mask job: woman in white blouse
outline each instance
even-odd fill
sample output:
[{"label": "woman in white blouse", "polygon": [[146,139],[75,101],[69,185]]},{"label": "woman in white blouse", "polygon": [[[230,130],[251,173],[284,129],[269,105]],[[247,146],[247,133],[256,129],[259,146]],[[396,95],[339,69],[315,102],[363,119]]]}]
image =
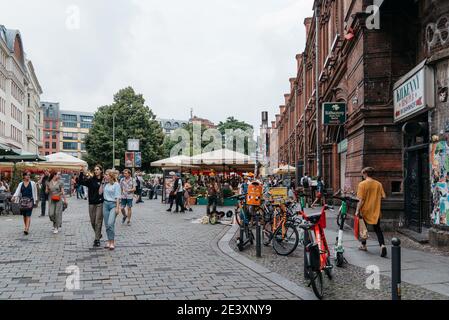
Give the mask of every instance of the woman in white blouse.
[{"label": "woman in white blouse", "polygon": [[114,170],[107,170],[104,180],[104,183],[100,190],[103,194],[104,201],[103,206],[103,213],[104,221],[106,228],[107,237],[108,239],[105,248],[111,250],[115,250],[115,223],[117,215],[120,213],[120,209],[121,189],[119,184],[117,181],[117,176]]}]

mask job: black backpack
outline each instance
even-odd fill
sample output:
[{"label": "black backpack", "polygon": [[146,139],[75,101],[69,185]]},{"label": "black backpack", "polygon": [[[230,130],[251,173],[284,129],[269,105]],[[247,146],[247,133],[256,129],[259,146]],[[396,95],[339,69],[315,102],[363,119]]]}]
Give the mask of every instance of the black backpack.
[{"label": "black backpack", "polygon": [[309,181],[308,177],[303,177],[302,180],[302,184],[304,188],[309,188]]}]

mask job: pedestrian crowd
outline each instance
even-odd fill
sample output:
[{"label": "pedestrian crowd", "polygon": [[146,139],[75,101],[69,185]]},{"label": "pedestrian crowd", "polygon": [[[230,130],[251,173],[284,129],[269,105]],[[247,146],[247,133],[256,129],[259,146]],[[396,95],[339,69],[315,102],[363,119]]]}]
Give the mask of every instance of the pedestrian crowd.
[{"label": "pedestrian crowd", "polygon": [[[142,196],[146,191],[149,199],[157,199],[157,195],[160,188],[159,178],[144,180],[143,173],[138,171],[133,178],[131,171],[126,168],[122,173],[111,169],[104,171],[101,165],[96,165],[92,173],[85,170],[71,176],[71,186],[70,191],[65,190],[61,172],[45,170],[37,181],[31,180],[31,173],[27,171],[23,173],[21,180],[10,200],[17,205],[23,218],[24,228],[23,234],[28,236],[30,232],[31,218],[33,210],[40,204],[41,209],[39,217],[45,217],[47,213],[52,224],[52,233],[57,234],[61,231],[63,222],[63,213],[68,207],[67,196],[75,196],[79,199],[87,200],[89,217],[94,234],[93,247],[101,246],[103,224],[105,225],[107,238],[105,248],[115,250],[115,222],[118,215],[122,214],[122,224],[131,225],[133,203],[143,203]],[[0,185],[0,192],[9,192],[9,185],[1,180]]]},{"label": "pedestrian crowd", "polygon": [[[107,240],[105,247],[110,250],[115,250],[115,225],[117,217],[121,214],[121,220],[124,225],[131,226],[133,203],[143,203],[143,196],[148,196],[148,200],[155,199],[162,190],[159,178],[145,180],[142,172],[138,172],[133,176],[129,168],[121,172],[111,169],[104,171],[101,165],[95,165],[93,172],[82,170],[71,178],[73,188],[68,191],[79,199],[86,199],[88,203],[88,211],[94,235],[93,247],[101,246],[103,224],[105,225]],[[41,202],[41,210],[40,217],[44,217],[47,212],[52,224],[52,230],[54,234],[58,234],[62,228],[63,218],[63,211],[68,208],[67,196],[60,172],[46,170],[37,182],[31,180],[31,173],[27,171],[22,174],[22,181],[18,185],[12,197],[12,201],[18,204],[23,217],[24,229],[24,234],[29,236],[32,212]],[[175,212],[193,211],[189,200],[192,195],[194,189],[203,188],[207,197],[207,215],[216,212],[220,196],[225,195],[247,194],[249,185],[254,179],[254,175],[235,176],[227,179],[221,176],[202,176],[193,183],[189,177],[183,179],[180,173],[170,172],[172,186],[169,191],[168,200],[169,207],[167,211],[171,212],[175,205]],[[383,258],[387,255],[384,237],[381,228],[381,202],[385,195],[382,185],[373,178],[374,168],[365,168],[362,172],[362,182],[358,185],[357,195],[358,203],[355,214],[366,225],[371,225],[377,236]],[[294,201],[309,196],[312,207],[325,204],[326,188],[323,180],[320,176],[314,180],[306,173],[300,180],[297,188],[292,180],[287,181],[271,176],[262,181],[264,193],[268,193],[272,188],[288,186],[288,198]],[[0,193],[9,192],[9,184],[4,181],[0,181]],[[360,250],[367,251],[366,238],[361,238]]]}]

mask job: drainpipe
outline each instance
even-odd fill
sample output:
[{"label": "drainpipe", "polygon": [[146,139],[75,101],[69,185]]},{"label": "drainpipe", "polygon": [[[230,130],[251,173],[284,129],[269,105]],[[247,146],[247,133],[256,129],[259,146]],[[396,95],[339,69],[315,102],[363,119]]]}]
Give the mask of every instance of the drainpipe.
[{"label": "drainpipe", "polygon": [[306,56],[304,51],[303,58],[303,104],[304,108],[303,115],[303,138],[304,146],[303,150],[304,170],[304,174],[307,172],[308,168],[308,162],[306,158],[307,154],[307,148],[308,144],[306,139],[307,139],[306,131],[307,125],[306,118],[308,105],[307,107],[306,103],[307,105],[306,94]]},{"label": "drainpipe", "polygon": [[316,61],[316,122],[316,129],[317,135],[316,133],[317,151],[317,176],[322,176],[321,169],[322,171],[321,154],[321,127],[320,118],[321,114],[320,101],[320,94],[319,90],[320,88],[319,83],[320,55],[320,31],[319,33],[320,25],[319,21],[320,17],[320,9],[321,1],[317,0],[315,2],[315,20],[316,25],[315,29]]}]

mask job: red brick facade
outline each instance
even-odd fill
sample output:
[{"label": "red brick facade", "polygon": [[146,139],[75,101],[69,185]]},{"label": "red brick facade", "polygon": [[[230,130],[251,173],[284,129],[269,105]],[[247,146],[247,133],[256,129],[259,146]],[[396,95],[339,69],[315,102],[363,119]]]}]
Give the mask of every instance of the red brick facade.
[{"label": "red brick facade", "polygon": [[[403,207],[403,142],[402,125],[394,124],[393,87],[396,81],[418,64],[419,57],[417,40],[421,29],[416,22],[419,21],[420,4],[412,0],[395,1],[385,0],[380,11],[380,28],[370,30],[366,24],[370,15],[366,13],[367,8],[373,4],[373,0],[345,0],[339,1],[323,0],[318,2],[320,10],[319,21],[319,68],[316,72],[316,52],[315,48],[316,26],[316,10],[313,18],[306,19],[307,40],[305,51],[297,56],[297,76],[290,80],[290,92],[285,97],[285,106],[280,106],[280,114],[276,120],[276,126],[279,131],[279,161],[295,166],[304,162],[304,167],[299,171],[308,172],[312,177],[317,175],[317,145],[315,77],[317,71],[319,76],[319,102],[345,102],[347,106],[347,123],[343,126],[321,126],[320,145],[322,156],[322,176],[328,187],[337,190],[344,186],[355,191],[361,179],[361,170],[369,165],[376,169],[376,177],[383,185],[388,197],[383,206],[386,220],[397,226]],[[347,141],[347,152],[340,154],[338,150],[338,144]]]}]

